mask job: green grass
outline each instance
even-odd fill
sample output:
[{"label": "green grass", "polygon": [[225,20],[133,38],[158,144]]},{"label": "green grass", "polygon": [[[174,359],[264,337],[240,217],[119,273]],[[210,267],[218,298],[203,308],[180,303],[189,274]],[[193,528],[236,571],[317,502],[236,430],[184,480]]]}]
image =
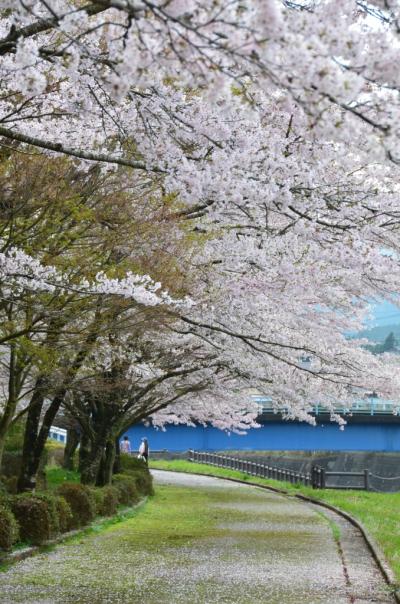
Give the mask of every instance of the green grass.
[{"label": "green grass", "polygon": [[80,479],[78,472],[65,470],[60,467],[47,467],[46,472],[48,490],[55,490],[59,486],[65,482],[71,482],[78,483]]},{"label": "green grass", "polygon": [[162,469],[174,471],[190,472],[202,474],[212,474],[220,477],[240,479],[246,481],[250,484],[258,484],[283,489],[290,495],[302,494],[333,505],[349,513],[361,522],[380,547],[392,568],[399,583],[400,583],[400,493],[380,493],[361,491],[319,490],[299,485],[293,485],[289,483],[250,476],[241,472],[182,460],[163,461],[151,461],[150,466],[155,469]]}]

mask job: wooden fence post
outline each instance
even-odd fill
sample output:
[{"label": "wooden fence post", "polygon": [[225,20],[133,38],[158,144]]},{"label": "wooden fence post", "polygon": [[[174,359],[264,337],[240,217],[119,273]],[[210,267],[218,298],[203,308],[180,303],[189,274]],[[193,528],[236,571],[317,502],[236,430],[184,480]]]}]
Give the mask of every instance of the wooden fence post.
[{"label": "wooden fence post", "polygon": [[326,481],[325,470],[324,468],[320,468],[321,476],[321,488],[325,488],[326,486]]},{"label": "wooden fence post", "polygon": [[312,465],[311,470],[311,485],[313,489],[314,489],[318,488],[317,479],[317,467],[314,465]]},{"label": "wooden fence post", "polygon": [[369,479],[369,471],[370,470],[366,469],[364,471],[364,486],[365,490],[369,491],[370,490]]}]

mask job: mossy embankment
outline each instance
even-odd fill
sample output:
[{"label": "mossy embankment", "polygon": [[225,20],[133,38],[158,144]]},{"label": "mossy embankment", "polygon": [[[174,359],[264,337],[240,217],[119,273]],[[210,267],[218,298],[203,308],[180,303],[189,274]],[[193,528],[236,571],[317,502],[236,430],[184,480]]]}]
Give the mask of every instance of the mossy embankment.
[{"label": "mossy embankment", "polygon": [[250,476],[241,472],[208,465],[195,463],[184,460],[176,460],[166,461],[160,460],[151,462],[151,467],[158,469],[205,474],[211,474],[216,476],[243,480],[251,484],[259,484],[284,489],[290,495],[298,494],[300,493],[335,506],[349,513],[361,522],[380,547],[392,568],[400,584],[400,493],[380,493],[361,491],[318,490],[298,485],[293,485],[289,483]]}]

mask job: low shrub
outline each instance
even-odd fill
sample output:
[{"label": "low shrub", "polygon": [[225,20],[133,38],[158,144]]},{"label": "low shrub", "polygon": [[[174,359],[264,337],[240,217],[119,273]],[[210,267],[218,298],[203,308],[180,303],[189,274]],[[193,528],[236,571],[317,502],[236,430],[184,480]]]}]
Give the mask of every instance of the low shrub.
[{"label": "low shrub", "polygon": [[58,507],[58,503],[57,501],[58,497],[52,494],[46,493],[41,493],[35,492],[34,497],[35,497],[46,503],[48,510],[50,518],[50,538],[57,536],[60,532],[60,523]]},{"label": "low shrub", "polygon": [[104,497],[103,490],[102,488],[92,487],[90,487],[86,486],[87,491],[95,510],[97,515],[102,515],[102,509]]},{"label": "low shrub", "polygon": [[11,549],[13,544],[18,540],[19,535],[19,531],[18,524],[8,505],[7,505],[1,501],[0,504],[0,550],[4,550],[7,551]]},{"label": "low shrub", "polygon": [[0,476],[0,503],[2,497],[6,497],[8,493],[7,489],[6,488],[6,483],[5,485],[6,479],[2,476]]},{"label": "low shrub", "polygon": [[6,490],[10,494],[15,494],[17,493],[17,489],[18,477],[16,476],[12,476],[8,478],[7,479],[6,477],[4,481]]},{"label": "low shrub", "polygon": [[143,470],[147,470],[148,472],[148,467],[144,460],[139,458],[135,456],[124,453],[120,453],[120,461],[122,473],[125,473],[130,471]]},{"label": "low shrub", "polygon": [[69,528],[72,521],[72,514],[70,506],[64,497],[60,496],[54,496],[56,503],[57,510],[59,522],[59,529],[61,533],[68,532]]},{"label": "low shrub", "polygon": [[69,483],[65,483],[58,488],[57,492],[66,500],[70,507],[72,513],[72,517],[68,529],[78,528],[91,522],[94,518],[96,514],[95,504],[89,493],[88,488],[81,484]]},{"label": "low shrub", "polygon": [[141,495],[153,495],[154,492],[152,480],[152,476],[147,465],[143,460],[136,457],[125,454],[121,454],[121,467],[124,475],[131,475],[135,480],[137,489]]},{"label": "low shrub", "polygon": [[21,540],[37,545],[49,540],[52,534],[53,522],[49,509],[48,503],[43,499],[35,495],[29,494],[15,495],[11,500],[11,509],[20,527],[20,536]]},{"label": "low shrub", "polygon": [[4,477],[9,478],[20,475],[19,474],[21,466],[22,456],[21,451],[5,451],[3,454],[1,468],[1,473]]},{"label": "low shrub", "polygon": [[148,496],[154,495],[153,482],[152,474],[148,471],[134,471],[136,472],[131,471],[129,474],[135,481],[136,487],[140,494],[145,495],[150,495]]},{"label": "low shrub", "polygon": [[112,516],[117,512],[117,508],[119,503],[119,491],[116,486],[110,486],[106,486],[101,489],[103,495],[103,499],[102,506],[99,512],[102,516]]},{"label": "low shrub", "polygon": [[119,502],[123,505],[131,505],[135,503],[139,500],[139,493],[136,484],[135,478],[128,474],[115,474],[112,479],[112,483],[114,487],[118,490],[118,498]]}]

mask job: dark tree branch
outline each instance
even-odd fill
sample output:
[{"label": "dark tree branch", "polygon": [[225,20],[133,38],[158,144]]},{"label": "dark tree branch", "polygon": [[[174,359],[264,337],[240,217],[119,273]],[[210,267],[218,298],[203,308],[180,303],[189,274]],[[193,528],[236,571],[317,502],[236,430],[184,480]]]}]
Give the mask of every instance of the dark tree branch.
[{"label": "dark tree branch", "polygon": [[17,132],[13,130],[0,126],[0,135],[8,139],[21,142],[27,144],[54,152],[63,154],[89,161],[99,162],[120,165],[147,172],[164,173],[166,172],[160,168],[156,167],[151,168],[147,167],[145,163],[126,159],[102,153],[96,153],[79,149],[70,148],[60,143],[55,143]]}]

